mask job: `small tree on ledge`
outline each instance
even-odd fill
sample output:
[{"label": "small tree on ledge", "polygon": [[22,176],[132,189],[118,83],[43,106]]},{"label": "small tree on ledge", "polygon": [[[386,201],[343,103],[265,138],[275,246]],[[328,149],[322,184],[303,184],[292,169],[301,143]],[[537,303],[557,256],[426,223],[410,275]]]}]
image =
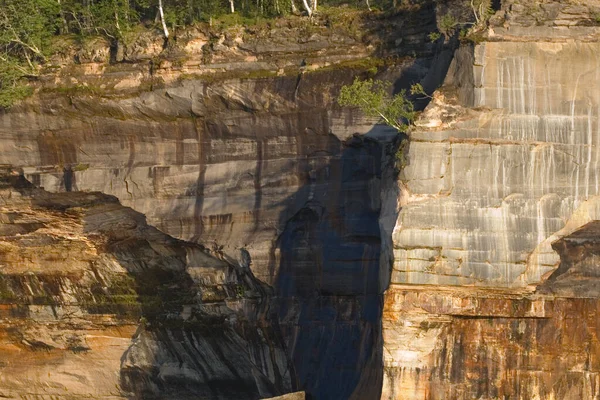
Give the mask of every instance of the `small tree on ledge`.
[{"label": "small tree on ledge", "polygon": [[415,119],[415,112],[412,102],[406,98],[406,94],[405,89],[395,95],[390,95],[388,91],[390,84],[379,80],[374,81],[370,79],[362,81],[356,78],[352,84],[342,87],[340,94],[337,100],[339,105],[344,106],[352,106],[357,107],[366,115],[372,117],[379,117],[382,122],[400,132],[404,132],[408,129],[408,125]]}]

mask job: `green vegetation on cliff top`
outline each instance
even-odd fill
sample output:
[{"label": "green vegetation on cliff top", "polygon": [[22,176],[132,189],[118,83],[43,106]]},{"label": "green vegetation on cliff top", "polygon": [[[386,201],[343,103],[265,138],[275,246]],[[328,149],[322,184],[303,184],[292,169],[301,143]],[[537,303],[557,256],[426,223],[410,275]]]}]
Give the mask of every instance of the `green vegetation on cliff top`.
[{"label": "green vegetation on cliff top", "polygon": [[[288,14],[303,14],[311,17],[317,10],[317,0],[82,0],[0,0],[0,108],[7,107],[32,93],[27,81],[35,80],[44,64],[51,55],[61,52],[61,37],[76,37],[82,44],[94,37],[102,37],[109,41],[114,50],[119,43],[126,43],[137,29],[150,29],[159,31],[163,34],[166,44],[180,29],[203,22],[211,27],[224,28],[234,25],[262,23]],[[319,5],[325,12],[333,14],[344,9],[384,10],[395,11],[402,8],[418,7],[433,0],[320,0]],[[477,21],[489,8],[489,0],[469,0]]]},{"label": "green vegetation on cliff top", "polygon": [[389,92],[390,83],[377,80],[368,79],[363,81],[358,78],[354,80],[353,84],[342,87],[340,94],[338,98],[338,103],[342,106],[352,106],[357,107],[368,116],[380,118],[385,124],[393,127],[400,132],[406,132],[408,125],[414,120],[415,114],[414,107],[411,101],[407,98],[404,89],[399,93],[392,96]]},{"label": "green vegetation on cliff top", "polygon": [[[317,0],[259,0],[255,1],[241,0],[0,0],[0,108],[9,107],[15,102],[30,94],[31,90],[27,85],[28,81],[35,80],[48,58],[55,53],[60,52],[65,41],[59,37],[77,38],[82,44],[94,37],[102,37],[108,40],[114,49],[118,43],[126,43],[140,28],[161,31],[166,42],[181,29],[201,22],[217,29],[235,25],[252,25],[292,13],[312,15],[317,7]],[[345,0],[344,7],[366,8],[365,0]],[[390,8],[392,0],[371,0],[370,7]],[[319,5],[331,10],[341,4],[339,0],[322,0]]]}]

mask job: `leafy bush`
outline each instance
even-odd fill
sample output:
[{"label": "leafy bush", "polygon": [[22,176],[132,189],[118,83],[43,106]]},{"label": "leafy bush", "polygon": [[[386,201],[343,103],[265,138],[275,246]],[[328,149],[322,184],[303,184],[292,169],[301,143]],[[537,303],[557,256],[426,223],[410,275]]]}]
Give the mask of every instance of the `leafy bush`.
[{"label": "leafy bush", "polygon": [[494,13],[492,5],[492,0],[471,0],[470,3],[475,18],[478,25],[486,22]]},{"label": "leafy bush", "polygon": [[31,88],[26,85],[23,81],[23,77],[29,74],[29,71],[24,67],[20,65],[19,61],[8,55],[0,56],[0,108],[8,108],[16,102],[26,97],[31,94]]},{"label": "leafy bush", "polygon": [[456,18],[450,14],[445,14],[440,18],[439,25],[439,29],[446,39],[448,39],[454,35],[456,28],[459,24]]},{"label": "leafy bush", "polygon": [[399,93],[393,96],[389,92],[389,83],[378,80],[374,81],[370,79],[362,81],[358,78],[354,80],[353,84],[342,87],[338,99],[338,103],[342,106],[352,106],[357,107],[368,116],[373,117],[379,117],[385,124],[395,128],[400,132],[405,132],[409,124],[414,120],[415,114],[413,104],[406,97],[406,92],[403,90]]},{"label": "leafy bush", "polygon": [[435,42],[440,39],[441,35],[439,32],[431,32],[428,34],[428,38],[431,43]]}]

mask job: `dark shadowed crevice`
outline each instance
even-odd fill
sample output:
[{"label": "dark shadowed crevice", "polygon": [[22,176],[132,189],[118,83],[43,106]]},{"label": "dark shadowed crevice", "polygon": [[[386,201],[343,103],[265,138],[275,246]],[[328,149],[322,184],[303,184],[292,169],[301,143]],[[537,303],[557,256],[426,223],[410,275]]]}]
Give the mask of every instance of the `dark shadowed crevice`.
[{"label": "dark shadowed crevice", "polygon": [[[383,293],[389,284],[392,261],[391,237],[381,237],[392,234],[379,225],[383,205],[382,188],[393,185],[396,175],[395,153],[404,137],[381,134],[381,127],[375,127],[364,136],[356,135],[342,142],[333,135],[313,129],[306,129],[307,134],[298,136],[297,153],[300,161],[297,166],[298,182],[304,182],[295,198],[290,201],[290,207],[297,210],[290,219],[279,221],[284,228],[275,245],[280,255],[279,264],[270,270],[279,272],[275,284],[279,303],[279,321],[293,364],[299,390],[305,390],[309,399],[375,399],[381,396],[383,377],[383,348],[382,325]],[[398,77],[393,71],[385,72],[380,78],[394,81],[394,91],[398,92],[420,82],[429,94],[443,83],[453,57],[455,42],[441,46],[431,59],[417,60]],[[413,98],[417,110],[425,107],[430,100]],[[310,76],[297,95],[302,99],[302,88],[310,87]],[[298,197],[306,199],[304,205],[298,205]],[[392,213],[387,217],[394,223],[396,214]]]},{"label": "dark shadowed crevice", "polygon": [[63,170],[63,185],[64,187],[66,192],[70,192],[74,190],[77,191],[77,188],[75,182],[75,175],[72,169],[71,165],[66,165]]},{"label": "dark shadowed crevice", "polygon": [[292,387],[280,377],[288,375],[288,365],[278,327],[271,322],[270,300],[273,290],[255,278],[250,270],[215,258],[201,245],[174,239],[145,224],[143,218],[138,213],[136,224],[129,222],[126,214],[119,218],[121,226],[97,220],[102,216],[91,215],[87,222],[91,232],[99,232],[109,237],[106,249],[129,274],[131,289],[135,294],[135,304],[140,306],[141,325],[121,360],[121,387],[131,399],[160,399],[164,398],[191,399],[203,398],[252,400],[263,397],[270,397],[290,391]]},{"label": "dark shadowed crevice", "polygon": [[[300,149],[300,154],[307,152],[305,167],[299,180],[307,182],[300,191],[308,200],[286,223],[277,243],[281,255],[276,284],[276,291],[279,301],[279,321],[294,367],[299,389],[306,391],[308,398],[319,399],[377,398],[380,394],[382,378],[381,323],[382,291],[379,286],[380,234],[378,222],[380,205],[378,185],[381,178],[382,144],[373,139],[355,136],[342,143],[333,135],[326,135],[320,145],[327,153],[310,151],[310,145]],[[314,133],[306,137],[305,142],[315,144],[318,136]]]}]

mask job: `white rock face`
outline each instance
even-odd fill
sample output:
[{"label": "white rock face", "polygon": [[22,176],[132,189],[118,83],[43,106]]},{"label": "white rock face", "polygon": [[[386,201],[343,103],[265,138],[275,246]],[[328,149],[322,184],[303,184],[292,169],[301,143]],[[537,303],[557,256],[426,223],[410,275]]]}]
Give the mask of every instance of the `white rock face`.
[{"label": "white rock face", "polygon": [[[383,322],[384,354],[383,399],[559,398],[566,399],[592,398],[586,376],[596,379],[596,368],[573,366],[567,352],[577,352],[573,343],[566,344],[554,335],[577,335],[559,331],[563,326],[576,332],[585,331],[585,300],[595,305],[598,299],[586,299],[580,304],[575,288],[561,299],[534,290],[556,270],[562,260],[551,245],[600,217],[600,47],[596,28],[576,27],[584,36],[576,36],[572,30],[554,27],[495,27],[489,36],[493,41],[458,49],[444,85],[418,121],[405,154],[406,165],[400,175],[400,211],[393,232],[393,264],[390,287],[386,293]],[[566,384],[561,371],[584,371]],[[577,343],[586,343],[587,338],[578,337]],[[548,360],[559,360],[555,369]],[[578,322],[565,323],[566,317]]]},{"label": "white rock face", "polygon": [[[472,83],[460,82],[463,98],[472,99],[471,110],[452,109],[440,95],[425,114],[418,130],[412,135],[407,165],[400,177],[405,190],[402,207],[394,232],[394,264],[392,282],[400,284],[456,285],[521,288],[538,283],[542,277],[556,267],[558,259],[548,242],[570,232],[597,216],[596,198],[600,191],[600,84],[600,44],[566,41],[561,43],[541,42],[488,42],[475,46],[473,56],[465,58],[465,49],[460,51],[451,74],[472,77]],[[449,111],[450,124],[444,124],[440,117],[444,110]]]}]

